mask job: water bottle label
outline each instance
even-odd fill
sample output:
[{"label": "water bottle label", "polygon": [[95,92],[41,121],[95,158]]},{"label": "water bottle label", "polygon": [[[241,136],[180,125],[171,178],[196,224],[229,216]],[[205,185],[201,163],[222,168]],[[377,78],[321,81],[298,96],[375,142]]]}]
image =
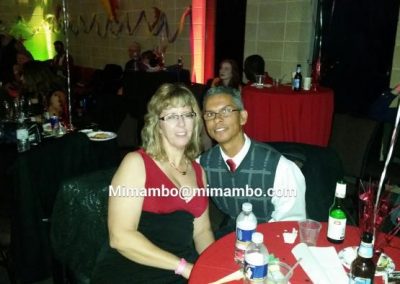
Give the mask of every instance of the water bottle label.
[{"label": "water bottle label", "polygon": [[338,219],[331,217],[329,217],[328,224],[328,228],[327,235],[330,239],[337,240],[343,240],[345,236],[346,223],[346,219]]},{"label": "water bottle label", "polygon": [[17,129],[16,134],[17,140],[25,140],[29,139],[29,133],[27,129]]},{"label": "water bottle label", "polygon": [[351,275],[349,283],[352,284],[372,284],[371,279],[364,278],[360,277],[356,277],[352,276]]},{"label": "water bottle label", "polygon": [[246,230],[238,228],[237,227],[236,232],[237,240],[243,242],[250,242],[251,240],[252,235],[255,231],[255,229],[250,230]]},{"label": "water bottle label", "polygon": [[246,261],[245,266],[245,271],[246,277],[247,279],[256,280],[262,280],[266,278],[267,274],[268,266],[267,264],[259,265],[254,265],[248,264]]}]

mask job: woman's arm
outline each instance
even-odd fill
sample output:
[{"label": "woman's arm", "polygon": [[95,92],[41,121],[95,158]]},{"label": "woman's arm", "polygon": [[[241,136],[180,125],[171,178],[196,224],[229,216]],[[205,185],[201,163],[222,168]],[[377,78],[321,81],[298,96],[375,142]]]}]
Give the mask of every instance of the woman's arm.
[{"label": "woman's arm", "polygon": [[[204,211],[202,215],[194,220],[194,230],[193,237],[196,249],[196,251],[200,254],[212,243],[214,242],[214,237],[212,232],[210,220],[209,215],[209,207],[208,205],[205,211]],[[203,180],[203,185],[207,185],[205,174],[203,169],[202,168]]]},{"label": "woman's arm", "polygon": [[[180,258],[156,246],[137,230],[140,219],[144,198],[133,196],[126,197],[120,196],[110,196],[108,208],[108,224],[110,239],[110,246],[115,249],[124,256],[131,260],[144,265],[170,270],[175,270],[178,266],[180,262]],[[125,187],[128,189],[140,189],[144,188],[146,174],[142,157],[137,153],[130,153],[124,159],[113,178],[112,183],[114,192],[118,192],[117,187]],[[188,264],[182,274],[185,277],[189,277],[191,269],[191,264]]]}]

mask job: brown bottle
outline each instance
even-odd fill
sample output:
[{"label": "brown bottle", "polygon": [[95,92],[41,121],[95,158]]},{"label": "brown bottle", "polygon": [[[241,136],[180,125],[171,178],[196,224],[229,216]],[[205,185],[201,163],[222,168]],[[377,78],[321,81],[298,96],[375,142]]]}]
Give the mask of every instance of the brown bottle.
[{"label": "brown bottle", "polygon": [[372,258],[373,254],[372,233],[364,232],[362,236],[361,242],[358,251],[358,255],[351,265],[350,274],[350,279],[349,284],[369,284],[374,283],[375,265]]}]

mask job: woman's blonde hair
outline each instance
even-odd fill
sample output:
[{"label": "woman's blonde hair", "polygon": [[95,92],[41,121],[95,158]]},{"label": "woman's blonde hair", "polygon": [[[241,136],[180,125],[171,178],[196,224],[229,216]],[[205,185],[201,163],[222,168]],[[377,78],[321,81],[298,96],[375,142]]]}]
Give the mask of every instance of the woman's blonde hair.
[{"label": "woman's blonde hair", "polygon": [[185,86],[178,84],[171,84],[167,83],[160,86],[149,102],[147,108],[147,113],[144,118],[144,126],[141,132],[142,140],[142,146],[147,153],[157,160],[163,160],[168,159],[162,144],[161,134],[159,130],[160,113],[168,108],[189,106],[196,115],[194,118],[194,124],[192,136],[185,150],[186,157],[191,160],[195,159],[201,152],[201,141],[200,136],[203,124],[200,111],[196,99],[191,91]]}]

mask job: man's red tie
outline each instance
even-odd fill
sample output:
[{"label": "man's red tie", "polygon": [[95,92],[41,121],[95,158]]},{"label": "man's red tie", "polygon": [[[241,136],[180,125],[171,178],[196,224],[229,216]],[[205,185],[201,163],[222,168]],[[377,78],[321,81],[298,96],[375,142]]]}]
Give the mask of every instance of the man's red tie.
[{"label": "man's red tie", "polygon": [[234,172],[236,170],[236,166],[235,162],[231,159],[227,159],[226,162],[227,163],[229,167],[231,172]]}]

